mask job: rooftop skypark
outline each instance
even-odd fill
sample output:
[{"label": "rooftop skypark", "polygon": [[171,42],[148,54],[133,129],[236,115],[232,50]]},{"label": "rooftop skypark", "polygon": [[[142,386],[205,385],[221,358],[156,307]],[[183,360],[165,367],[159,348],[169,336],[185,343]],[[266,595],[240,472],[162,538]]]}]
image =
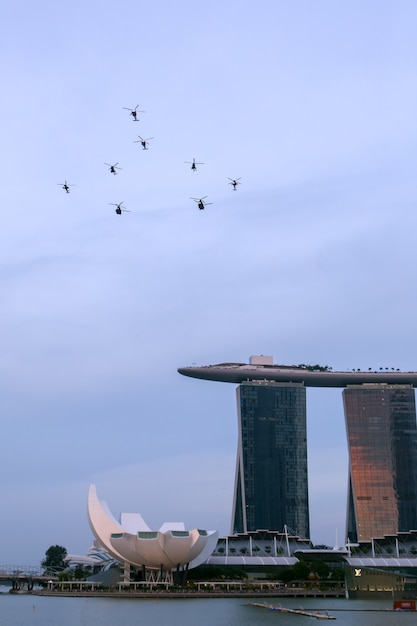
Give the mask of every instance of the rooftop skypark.
[{"label": "rooftop skypark", "polygon": [[334,371],[330,366],[310,365],[277,365],[267,361],[270,357],[263,357],[266,362],[234,363],[225,363],[203,366],[180,367],[177,371],[183,375],[196,378],[222,382],[239,383],[249,380],[270,381],[286,383],[302,383],[308,387],[337,387],[342,388],[349,385],[364,384],[411,385],[417,388],[417,372],[403,372],[398,369],[380,368],[376,371],[371,368],[364,370],[356,369],[344,371]]}]

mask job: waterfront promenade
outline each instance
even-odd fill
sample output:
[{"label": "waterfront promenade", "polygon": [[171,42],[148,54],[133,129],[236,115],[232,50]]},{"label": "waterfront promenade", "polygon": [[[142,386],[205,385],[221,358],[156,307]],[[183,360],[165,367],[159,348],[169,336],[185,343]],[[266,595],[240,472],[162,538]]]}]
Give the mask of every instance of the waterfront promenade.
[{"label": "waterfront promenade", "polygon": [[195,583],[192,588],[181,588],[157,587],[149,588],[142,583],[120,584],[113,587],[103,587],[96,583],[90,583],[83,581],[69,581],[58,583],[45,589],[31,591],[33,595],[63,597],[100,597],[125,598],[129,597],[140,598],[165,598],[169,599],[182,598],[252,598],[256,597],[269,598],[301,597],[308,598],[345,598],[344,588],[322,590],[318,589],[306,589],[298,587],[288,587],[273,583],[263,583],[259,581],[252,583],[210,581]]}]

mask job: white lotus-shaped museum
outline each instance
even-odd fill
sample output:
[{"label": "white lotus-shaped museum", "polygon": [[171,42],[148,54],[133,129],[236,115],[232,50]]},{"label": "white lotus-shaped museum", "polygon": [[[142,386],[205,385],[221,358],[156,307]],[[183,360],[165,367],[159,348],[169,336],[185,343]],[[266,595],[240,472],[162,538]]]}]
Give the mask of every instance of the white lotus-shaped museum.
[{"label": "white lotus-shaped museum", "polygon": [[121,563],[128,563],[135,567],[173,571],[180,570],[185,566],[189,569],[196,567],[207,560],[214,550],[217,544],[218,532],[197,529],[187,530],[182,522],[166,522],[156,531],[149,528],[140,514],[121,513],[119,523],[112,515],[106,503],[98,499],[95,485],[90,485],[88,500],[88,517],[91,529],[99,545],[115,559]]}]

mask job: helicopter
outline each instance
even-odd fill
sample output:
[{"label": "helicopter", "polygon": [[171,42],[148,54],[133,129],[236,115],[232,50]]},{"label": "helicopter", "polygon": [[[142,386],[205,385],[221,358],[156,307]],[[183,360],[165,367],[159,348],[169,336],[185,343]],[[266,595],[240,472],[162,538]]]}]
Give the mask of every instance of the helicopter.
[{"label": "helicopter", "polygon": [[117,213],[115,214],[121,215],[123,210],[123,212],[131,212],[122,206],[123,204],[123,202],[122,202],[117,204],[115,203],[109,203],[110,205],[115,206],[116,206],[115,212]]},{"label": "helicopter", "polygon": [[118,165],[118,163],[113,164],[115,165],[111,165],[107,163],[105,163],[109,168],[110,173],[117,175],[116,169],[123,169],[119,167],[117,167]]},{"label": "helicopter", "polygon": [[147,146],[149,141],[152,139],[153,139],[153,137],[146,139],[145,139],[138,135],[139,139],[139,140],[134,141],[134,143],[141,143],[143,150],[148,150]]},{"label": "helicopter", "polygon": [[242,184],[238,182],[240,179],[241,178],[234,179],[228,178],[229,182],[230,180],[231,182],[227,184],[229,184],[233,186],[233,190],[236,191],[237,185]]},{"label": "helicopter", "polygon": [[190,164],[191,164],[191,170],[196,171],[197,169],[197,165],[203,164],[205,163],[197,162],[195,160],[195,158],[194,157],[192,162],[184,162]]},{"label": "helicopter", "polygon": [[140,112],[146,112],[144,111],[138,111],[138,108],[139,104],[138,104],[132,109],[127,107],[123,107],[123,109],[130,111],[130,115],[133,117],[133,121],[141,121],[137,119],[137,113]]},{"label": "helicopter", "polygon": [[68,195],[69,192],[70,194],[70,190],[69,187],[74,186],[76,185],[68,184],[66,180],[64,183],[58,183],[58,185],[62,187]]},{"label": "helicopter", "polygon": [[208,205],[210,205],[213,203],[209,202],[204,202],[205,198],[207,198],[207,196],[205,196],[201,198],[195,198],[191,197],[190,199],[194,200],[197,204],[199,209],[202,210]]}]

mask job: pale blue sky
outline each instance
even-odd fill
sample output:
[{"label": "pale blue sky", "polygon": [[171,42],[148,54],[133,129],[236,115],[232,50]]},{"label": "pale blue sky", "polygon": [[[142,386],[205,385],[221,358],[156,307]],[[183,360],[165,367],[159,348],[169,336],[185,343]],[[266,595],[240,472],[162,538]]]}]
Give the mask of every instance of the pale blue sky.
[{"label": "pale blue sky", "polygon": [[[417,7],[413,1],[284,1],[142,2],[40,2],[33,4],[6,1],[0,8],[3,95],[0,106],[2,120],[0,266],[2,436],[0,442],[0,492],[2,496],[0,563],[39,563],[50,544],[61,543],[71,552],[86,552],[92,541],[86,515],[87,486],[93,482],[114,513],[139,510],[152,526],[171,520],[229,532],[237,433],[234,385],[189,380],[176,373],[179,366],[248,360],[250,354],[271,354],[277,363],[322,363],[335,369],[381,367],[416,369],[415,315],[417,122],[416,25]],[[313,542],[332,544],[344,534],[348,461],[340,390],[308,390],[311,531]],[[135,124],[123,108],[138,105],[146,111]],[[212,205],[200,212],[190,197],[206,196]],[[109,203],[123,202],[130,212],[117,217]],[[134,142],[138,136],[154,137],[147,152]],[[184,162],[194,158],[205,163],[195,173]],[[119,176],[111,176],[104,163],[120,163]],[[75,185],[68,196],[57,184],[66,180]],[[241,177],[242,184],[234,193],[227,178]]]}]

